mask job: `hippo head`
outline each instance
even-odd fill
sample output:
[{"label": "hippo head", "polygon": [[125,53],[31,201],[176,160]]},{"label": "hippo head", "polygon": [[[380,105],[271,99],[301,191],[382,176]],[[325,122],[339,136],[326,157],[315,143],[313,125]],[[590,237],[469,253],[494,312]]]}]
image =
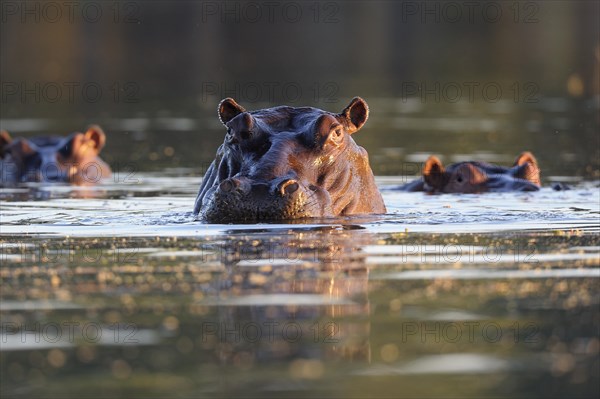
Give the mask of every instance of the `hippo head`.
[{"label": "hippo head", "polygon": [[425,185],[425,191],[445,193],[470,193],[516,191],[537,191],[540,187],[540,174],[536,159],[530,152],[523,152],[516,160],[513,166],[509,168],[482,162],[462,162],[449,165],[446,168],[436,156],[430,156],[423,167],[423,178]]},{"label": "hippo head", "polygon": [[368,105],[360,98],[354,98],[342,112],[337,114],[310,107],[297,108],[284,106],[248,112],[232,99],[228,98],[220,102],[218,109],[219,118],[227,130],[226,136],[204,178],[195,205],[194,212],[207,222],[216,223],[288,220],[310,217],[324,217],[368,213],[385,213],[385,207],[381,196],[376,186],[366,151],[355,143],[352,135],[362,128],[368,117]]},{"label": "hippo head", "polygon": [[23,138],[12,139],[8,132],[4,131],[0,132],[0,156],[2,160],[2,183],[12,184],[22,182],[64,182],[83,185],[97,183],[100,179],[110,176],[111,172],[109,166],[99,158],[99,154],[105,143],[106,137],[101,128],[97,126],[92,126],[84,133],[74,133],[67,137],[45,136],[27,139]]}]

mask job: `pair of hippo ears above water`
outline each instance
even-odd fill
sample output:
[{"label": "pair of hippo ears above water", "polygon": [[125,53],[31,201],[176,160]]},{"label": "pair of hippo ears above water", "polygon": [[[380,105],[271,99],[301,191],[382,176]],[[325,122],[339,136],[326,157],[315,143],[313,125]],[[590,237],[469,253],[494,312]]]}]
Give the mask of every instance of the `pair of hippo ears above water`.
[{"label": "pair of hippo ears above water", "polygon": [[480,183],[487,179],[486,173],[494,175],[499,174],[506,174],[512,177],[529,181],[534,184],[540,186],[540,173],[537,160],[531,152],[525,151],[518,156],[511,168],[505,168],[490,164],[479,162],[462,162],[445,167],[438,157],[433,155],[428,158],[424,164],[422,173],[424,178],[427,183],[434,187],[439,187],[447,184],[451,174],[457,172],[469,177],[472,182]]},{"label": "pair of hippo ears above water", "polygon": [[[437,173],[441,173],[445,171],[442,161],[434,155],[431,155],[426,161],[424,166],[423,173],[426,174]],[[513,166],[522,166],[528,163],[534,166],[537,166],[537,161],[534,155],[530,151],[525,151],[520,154],[515,161]]]},{"label": "pair of hippo ears above water", "polygon": [[[96,125],[92,125],[83,133],[77,132],[72,134],[65,139],[58,137],[56,143],[69,148],[73,154],[81,151],[100,153],[106,142],[106,136],[102,128]],[[24,154],[34,152],[38,149],[39,140],[19,138],[13,139],[7,131],[1,129],[0,134],[0,158],[4,158],[7,153],[16,151]],[[43,145],[50,145],[54,143],[49,138]]]},{"label": "pair of hippo ears above water", "polygon": [[[352,134],[359,130],[367,121],[369,113],[369,108],[366,102],[361,97],[354,97],[338,116],[343,121],[347,132]],[[232,98],[224,98],[219,104],[218,109],[218,113],[221,123],[227,127],[228,122],[229,122],[238,115],[244,113],[246,114],[247,124],[252,124],[252,117],[246,109],[240,105]]]}]

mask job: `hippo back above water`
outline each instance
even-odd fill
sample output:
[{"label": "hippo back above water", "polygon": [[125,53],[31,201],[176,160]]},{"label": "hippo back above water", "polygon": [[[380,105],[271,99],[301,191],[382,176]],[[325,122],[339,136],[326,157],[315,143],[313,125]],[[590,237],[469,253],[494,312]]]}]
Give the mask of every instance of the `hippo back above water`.
[{"label": "hippo back above water", "polygon": [[203,178],[193,212],[206,222],[215,223],[278,221],[311,217],[324,217],[387,212],[382,197],[376,186],[366,151],[355,143],[352,135],[362,128],[368,117],[368,107],[365,101],[357,97],[339,114],[308,107],[297,108],[284,106],[248,112],[230,97],[220,102],[218,109],[219,118],[227,130],[224,142],[219,148],[215,158]]},{"label": "hippo back above water", "polygon": [[92,125],[84,133],[76,132],[66,137],[54,136],[43,136],[28,138],[19,137],[14,139],[5,131],[0,131],[0,185],[11,185],[27,182],[57,182],[84,185],[94,184],[111,175],[111,168],[98,156],[106,141],[106,135],[99,126]]},{"label": "hippo back above water", "polygon": [[540,171],[535,157],[529,152],[523,152],[517,158],[512,167],[507,167],[476,161],[470,161],[451,164],[445,167],[437,157],[431,155],[423,165],[422,177],[399,188],[405,191],[422,191],[432,193],[473,193],[519,191],[537,191],[540,187]]}]

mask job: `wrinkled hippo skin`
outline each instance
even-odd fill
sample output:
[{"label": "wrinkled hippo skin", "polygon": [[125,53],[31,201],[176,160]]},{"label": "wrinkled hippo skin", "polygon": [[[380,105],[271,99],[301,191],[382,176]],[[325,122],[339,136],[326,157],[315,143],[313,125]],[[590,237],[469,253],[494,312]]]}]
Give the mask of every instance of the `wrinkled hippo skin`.
[{"label": "wrinkled hippo skin", "polygon": [[357,96],[339,115],[311,107],[296,107],[282,106],[248,112],[231,98],[224,99],[218,106],[218,114],[221,122],[228,129],[225,139],[203,179],[195,204],[194,211],[203,221],[211,223],[230,223],[268,221],[279,221],[312,217],[326,217],[358,214],[385,213],[386,209],[369,164],[367,152],[355,143],[352,135],[361,129],[367,120],[369,110],[365,101]]},{"label": "wrinkled hippo skin", "polygon": [[436,156],[430,156],[425,163],[422,172],[422,177],[398,188],[404,191],[422,191],[430,193],[474,193],[520,191],[537,191],[540,187],[540,172],[535,157],[529,152],[523,152],[517,158],[512,167],[505,167],[482,162],[473,161],[450,164],[446,168]]},{"label": "wrinkled hippo skin", "polygon": [[92,126],[84,133],[76,132],[67,137],[47,136],[28,138],[12,138],[7,131],[0,131],[0,162],[1,184],[5,186],[26,182],[58,182],[85,185],[93,184],[111,175],[111,168],[98,156],[106,141],[106,135],[99,126]]}]

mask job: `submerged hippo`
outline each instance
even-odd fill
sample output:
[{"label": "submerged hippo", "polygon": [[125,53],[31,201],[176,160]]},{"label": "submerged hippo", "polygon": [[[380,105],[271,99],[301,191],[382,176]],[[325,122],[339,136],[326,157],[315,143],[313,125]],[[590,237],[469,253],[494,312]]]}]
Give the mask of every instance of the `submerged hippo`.
[{"label": "submerged hippo", "polygon": [[399,188],[406,191],[423,191],[433,193],[471,193],[517,191],[537,191],[540,187],[540,172],[535,157],[529,152],[523,152],[517,158],[512,167],[505,167],[477,161],[462,162],[451,164],[445,167],[437,157],[431,155],[427,160],[423,168],[422,177]]},{"label": "submerged hippo", "polygon": [[99,126],[92,126],[84,133],[76,132],[67,137],[45,136],[30,138],[13,138],[5,131],[0,131],[0,160],[1,184],[7,185],[25,182],[63,182],[81,185],[93,184],[111,175],[111,168],[98,156],[105,143],[107,137]]},{"label": "submerged hippo", "polygon": [[355,97],[341,113],[337,114],[310,107],[298,108],[283,106],[249,112],[230,98],[224,99],[218,106],[219,119],[227,129],[225,139],[204,177],[195,203],[194,214],[199,214],[204,221],[218,223],[297,219],[302,218],[374,213],[385,213],[386,209],[369,164],[367,152],[355,143],[352,137],[365,123],[368,117],[368,106],[363,99]]}]

